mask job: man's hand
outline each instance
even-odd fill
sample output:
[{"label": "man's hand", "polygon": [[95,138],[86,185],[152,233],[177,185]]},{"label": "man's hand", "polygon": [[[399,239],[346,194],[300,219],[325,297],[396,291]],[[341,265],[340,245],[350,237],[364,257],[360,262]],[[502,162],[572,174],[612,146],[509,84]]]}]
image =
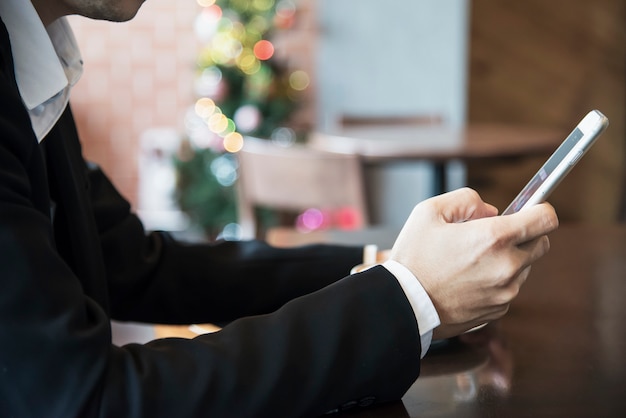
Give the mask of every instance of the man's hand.
[{"label": "man's hand", "polygon": [[416,276],[432,300],[442,324],[434,330],[434,338],[446,338],[454,336],[483,323],[494,320],[504,315],[529,274],[531,265],[549,250],[549,241],[546,235],[558,228],[558,219],[552,206],[546,203],[533,206],[511,215],[497,217],[497,209],[483,201],[475,191],[464,188],[423,201],[415,207],[399,235],[390,253],[390,258],[404,265]]}]

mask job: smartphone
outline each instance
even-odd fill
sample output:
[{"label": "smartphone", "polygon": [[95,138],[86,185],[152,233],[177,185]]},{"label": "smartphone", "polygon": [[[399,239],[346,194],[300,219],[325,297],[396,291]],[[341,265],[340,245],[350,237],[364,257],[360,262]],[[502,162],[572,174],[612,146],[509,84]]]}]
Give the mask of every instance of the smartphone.
[{"label": "smartphone", "polygon": [[504,211],[501,215],[508,215],[519,211],[526,207],[545,201],[551,193],[581,158],[595,142],[608,125],[608,118],[597,110],[592,110],[586,115],[533,177]]}]

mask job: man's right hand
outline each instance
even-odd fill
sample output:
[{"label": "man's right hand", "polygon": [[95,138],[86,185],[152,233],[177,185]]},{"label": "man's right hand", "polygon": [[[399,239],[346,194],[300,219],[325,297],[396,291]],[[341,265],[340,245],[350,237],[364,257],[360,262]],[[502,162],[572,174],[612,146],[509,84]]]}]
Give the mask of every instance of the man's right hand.
[{"label": "man's right hand", "polygon": [[497,209],[481,200],[476,192],[467,187],[420,202],[413,210],[398,237],[390,253],[390,258],[407,267],[418,279],[430,297],[440,318],[441,325],[434,330],[433,339],[452,337],[483,323],[494,320],[505,314],[530,272],[531,264],[549,251],[549,241],[547,235],[558,227],[558,219],[553,207],[546,203],[538,204],[511,215],[497,216]]}]

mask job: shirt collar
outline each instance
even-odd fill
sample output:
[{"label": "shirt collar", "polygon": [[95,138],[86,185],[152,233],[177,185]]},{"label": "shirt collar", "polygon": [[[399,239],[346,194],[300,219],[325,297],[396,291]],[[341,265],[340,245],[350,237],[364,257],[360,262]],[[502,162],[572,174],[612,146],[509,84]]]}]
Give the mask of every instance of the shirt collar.
[{"label": "shirt collar", "polygon": [[15,66],[16,78],[21,97],[28,109],[32,110],[46,102],[77,82],[82,72],[82,59],[76,42],[67,20],[63,17],[50,24],[46,30],[31,2],[27,0],[1,0],[0,5],[0,13],[9,33]]}]

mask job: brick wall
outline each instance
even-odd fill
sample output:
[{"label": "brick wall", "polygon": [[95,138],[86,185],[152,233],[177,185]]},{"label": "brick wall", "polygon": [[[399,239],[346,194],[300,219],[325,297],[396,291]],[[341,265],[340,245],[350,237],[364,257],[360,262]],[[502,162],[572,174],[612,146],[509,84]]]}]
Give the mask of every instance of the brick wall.
[{"label": "brick wall", "polygon": [[[201,8],[194,0],[150,0],[144,4],[136,17],[129,22],[117,23],[95,21],[79,17],[71,17],[70,22],[75,32],[85,63],[85,73],[73,92],[72,105],[83,144],[85,157],[101,165],[121,191],[133,204],[137,205],[138,165],[139,141],[142,133],[154,128],[169,127],[184,133],[184,115],[195,100],[193,89],[195,60],[201,46],[193,31],[194,21]],[[286,59],[291,67],[302,68],[312,72],[314,57],[313,53],[315,26],[314,0],[298,0],[298,21],[287,37],[283,32],[276,41],[280,57]],[[313,120],[314,98],[311,93],[296,117],[299,124],[309,124]]]},{"label": "brick wall", "polygon": [[73,92],[71,101],[83,143],[84,153],[87,158],[100,164],[113,180],[123,194],[135,205],[137,196],[138,171],[137,167],[139,140],[142,133],[154,127],[173,127],[183,132],[184,114],[194,100],[193,92],[194,64],[199,45],[193,32],[193,23],[200,7],[194,1],[151,0],[146,2],[135,19],[125,23],[115,23],[95,21],[73,16],[70,21],[77,37],[85,63],[85,73]]}]

